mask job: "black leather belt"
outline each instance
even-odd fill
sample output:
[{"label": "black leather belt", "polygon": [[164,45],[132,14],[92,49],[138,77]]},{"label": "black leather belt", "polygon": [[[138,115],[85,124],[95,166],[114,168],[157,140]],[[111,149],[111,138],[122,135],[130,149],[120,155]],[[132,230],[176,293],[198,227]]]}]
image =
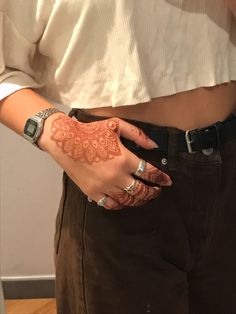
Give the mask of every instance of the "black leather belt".
[{"label": "black leather belt", "polygon": [[179,151],[186,151],[190,153],[198,152],[207,149],[211,148],[215,149],[220,148],[223,144],[232,139],[236,138],[236,117],[233,115],[223,122],[218,122],[209,126],[205,128],[188,131],[184,132],[184,134],[179,134],[178,147]]},{"label": "black leather belt", "polygon": [[[215,149],[219,148],[223,144],[228,141],[232,139],[236,139],[236,115],[232,115],[223,122],[218,122],[207,127],[199,129],[195,129],[186,131],[180,131],[177,135],[177,150],[180,152],[188,152],[190,153],[199,152],[210,149],[210,148]],[[151,139],[158,143],[159,146],[158,151],[168,151],[168,132],[157,131],[155,134],[151,132],[148,134]]]},{"label": "black leather belt", "polygon": [[[195,129],[186,131],[177,130],[177,150],[180,152],[187,152],[191,153],[198,152],[211,149],[216,149],[226,142],[232,139],[236,139],[236,117],[233,113],[224,121],[215,123],[207,127],[199,129]],[[144,132],[155,142],[159,145],[158,151],[168,152],[169,137],[168,128],[164,127],[163,128],[159,127],[155,128],[154,124],[144,123],[139,121],[138,124],[142,129],[142,123],[144,127]],[[101,120],[108,117],[96,116],[90,115],[85,113],[79,109],[75,108],[71,110],[69,116],[77,116],[80,121],[90,121]],[[137,149],[137,145],[134,142],[121,137],[121,140],[125,146],[127,142],[128,147],[132,149],[132,148]],[[133,124],[134,120],[126,119],[129,122]],[[142,150],[142,146],[138,148]]]}]

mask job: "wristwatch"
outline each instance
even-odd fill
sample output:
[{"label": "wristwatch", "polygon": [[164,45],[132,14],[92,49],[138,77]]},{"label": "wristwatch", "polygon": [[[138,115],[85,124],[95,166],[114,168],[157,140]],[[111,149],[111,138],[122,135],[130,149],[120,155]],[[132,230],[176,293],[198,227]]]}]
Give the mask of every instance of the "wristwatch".
[{"label": "wristwatch", "polygon": [[25,139],[26,139],[33,144],[40,148],[37,144],[37,142],[41,134],[42,134],[45,120],[51,115],[58,112],[62,112],[56,108],[47,108],[35,114],[28,119],[27,120],[24,127],[23,135]]}]

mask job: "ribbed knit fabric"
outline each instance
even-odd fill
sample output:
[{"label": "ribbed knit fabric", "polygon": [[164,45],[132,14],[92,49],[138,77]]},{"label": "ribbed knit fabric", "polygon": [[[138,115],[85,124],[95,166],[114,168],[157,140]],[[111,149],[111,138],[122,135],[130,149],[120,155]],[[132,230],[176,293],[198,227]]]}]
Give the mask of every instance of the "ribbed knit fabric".
[{"label": "ribbed knit fabric", "polygon": [[0,100],[17,90],[26,87],[37,88],[39,93],[52,100],[72,107],[87,108],[130,105],[149,101],[153,98],[169,95],[205,86],[212,86],[236,79],[236,20],[223,0],[111,0],[95,0],[91,1],[73,0],[1,0],[0,5]]}]

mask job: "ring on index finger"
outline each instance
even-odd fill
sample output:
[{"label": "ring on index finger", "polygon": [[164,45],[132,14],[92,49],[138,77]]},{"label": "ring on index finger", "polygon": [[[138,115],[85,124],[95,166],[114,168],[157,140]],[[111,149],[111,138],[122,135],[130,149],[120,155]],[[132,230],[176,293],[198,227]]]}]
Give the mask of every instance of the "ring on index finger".
[{"label": "ring on index finger", "polygon": [[132,183],[128,186],[123,189],[125,191],[129,193],[130,192],[131,192],[135,191],[136,185],[136,181],[137,180],[133,179]]},{"label": "ring on index finger", "polygon": [[142,159],[140,159],[140,162],[138,167],[134,174],[134,175],[138,176],[142,176],[140,175],[144,172],[146,165],[146,161]]}]

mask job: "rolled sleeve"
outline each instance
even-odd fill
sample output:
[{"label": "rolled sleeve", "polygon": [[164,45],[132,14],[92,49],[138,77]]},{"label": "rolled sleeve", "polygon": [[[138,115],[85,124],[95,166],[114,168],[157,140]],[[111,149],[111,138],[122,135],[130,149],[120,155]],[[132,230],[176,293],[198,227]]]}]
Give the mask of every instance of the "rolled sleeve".
[{"label": "rolled sleeve", "polygon": [[[5,6],[0,5],[0,100],[21,89],[26,88],[32,88],[36,89],[42,87],[43,83],[42,78],[42,74],[43,70],[38,66],[39,62],[38,44],[39,40],[43,34],[44,26],[42,22],[43,18],[39,16],[38,11],[42,12],[42,8],[32,4],[37,2],[25,0],[20,2],[14,1],[16,5],[15,8],[12,1],[9,0]],[[21,4],[21,9],[20,11],[16,4]]]},{"label": "rolled sleeve", "polygon": [[25,88],[32,88],[36,89],[42,86],[42,84],[38,84],[35,80],[28,75],[22,72],[18,71],[10,71],[7,76],[3,73],[0,77],[0,101],[6,97],[19,90]]}]

